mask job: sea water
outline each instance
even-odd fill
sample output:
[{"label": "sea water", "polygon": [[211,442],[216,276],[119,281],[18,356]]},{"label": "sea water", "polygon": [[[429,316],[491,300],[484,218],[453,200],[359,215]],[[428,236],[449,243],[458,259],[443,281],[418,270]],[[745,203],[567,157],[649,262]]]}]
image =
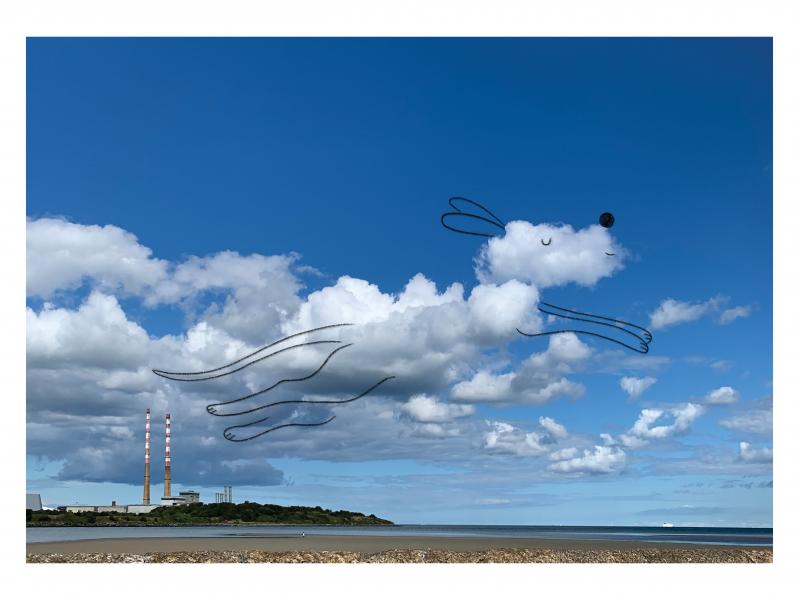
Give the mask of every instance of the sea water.
[{"label": "sea water", "polygon": [[189,537],[297,537],[302,535],[327,536],[354,535],[359,536],[497,537],[504,538],[576,540],[607,540],[726,545],[772,546],[773,528],[660,527],[524,526],[423,525],[363,526],[261,526],[243,525],[236,526],[116,527],[32,527],[27,529],[27,543],[109,538],[136,538],[155,537],[166,538]]}]

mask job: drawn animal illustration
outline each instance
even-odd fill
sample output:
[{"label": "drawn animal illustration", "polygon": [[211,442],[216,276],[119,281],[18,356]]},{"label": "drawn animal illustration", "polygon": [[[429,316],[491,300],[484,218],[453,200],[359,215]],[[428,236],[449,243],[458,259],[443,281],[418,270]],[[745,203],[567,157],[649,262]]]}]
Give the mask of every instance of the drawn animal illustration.
[{"label": "drawn animal illustration", "polygon": [[[226,427],[222,433],[226,440],[233,442],[247,442],[283,428],[298,427],[318,427],[328,424],[337,417],[332,414],[325,419],[306,420],[295,410],[287,422],[276,424],[274,411],[283,408],[349,404],[366,396],[396,377],[391,375],[380,378],[359,393],[342,399],[310,399],[304,396],[263,403],[260,398],[286,384],[309,381],[321,374],[338,353],[346,350],[355,344],[341,340],[341,335],[317,338],[335,331],[340,333],[356,325],[343,322],[313,328],[291,334],[216,368],[198,371],[171,371],[160,369],[151,369],[155,375],[169,380],[181,382],[202,382],[226,378],[265,361],[281,356],[296,355],[308,349],[326,347],[332,348],[318,365],[301,376],[280,377],[269,385],[233,399],[207,404],[206,411],[214,417],[228,418],[255,415],[260,417]],[[569,332],[601,338],[643,354],[648,352],[652,334],[645,328],[623,320],[565,308],[541,301],[537,309],[548,316],[593,324],[621,332],[638,341],[637,345],[601,333],[580,329],[561,329],[536,333],[531,333],[516,329],[519,334],[531,338]],[[508,226],[487,208],[475,201],[461,197],[452,197],[448,200],[452,210],[441,215],[441,224],[449,230],[462,234],[491,238],[506,234]],[[548,229],[549,235],[540,239],[542,252],[553,252],[559,249],[561,232],[557,229]],[[613,227],[615,219],[611,213],[602,213],[599,225],[606,229]],[[458,227],[459,222],[482,225],[483,229]],[[468,212],[456,204],[468,205],[481,212]],[[610,248],[604,251],[607,258],[613,258],[617,254]],[[273,409],[273,414],[261,415],[267,409]]]},{"label": "drawn animal illustration", "polygon": [[[554,317],[593,324],[623,332],[632,338],[622,338],[630,343],[593,331],[577,329],[562,329],[537,333],[528,333],[517,329],[519,334],[530,338],[569,332],[601,338],[642,354],[647,354],[653,339],[652,333],[644,327],[616,318],[569,309],[545,302],[539,302],[538,311]],[[488,238],[493,238],[507,233],[507,225],[491,211],[476,201],[456,196],[449,199],[451,210],[442,214],[440,220],[442,225],[449,230],[457,233]],[[547,239],[539,238],[543,253],[551,253],[558,250],[558,240],[551,235]],[[610,212],[603,212],[599,218],[599,226],[609,230],[615,223],[615,217]],[[463,203],[478,209],[480,213],[468,212],[457,205]],[[605,250],[604,254],[610,258],[616,256],[616,252]],[[474,227],[466,228],[455,226],[460,222]],[[483,228],[475,228],[477,224]]]}]

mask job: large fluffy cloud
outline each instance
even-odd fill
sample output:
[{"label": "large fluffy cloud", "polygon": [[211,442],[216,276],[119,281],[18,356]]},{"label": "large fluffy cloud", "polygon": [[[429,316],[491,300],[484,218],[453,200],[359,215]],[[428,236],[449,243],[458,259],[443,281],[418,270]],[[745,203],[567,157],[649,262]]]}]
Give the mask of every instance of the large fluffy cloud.
[{"label": "large fluffy cloud", "polygon": [[[539,332],[543,326],[536,310],[540,288],[572,282],[587,286],[619,269],[624,252],[599,226],[576,231],[564,226],[510,226],[506,236],[488,241],[479,260],[480,283],[468,291],[458,282],[443,288],[419,273],[395,294],[363,279],[346,276],[304,296],[298,255],[261,256],[222,252],[172,263],[157,259],[129,233],[115,227],[84,226],[48,219],[29,222],[29,296],[45,300],[38,308],[28,307],[28,453],[63,463],[61,478],[138,483],[141,478],[141,452],[144,408],[151,407],[154,415],[173,414],[175,479],[187,484],[278,484],[285,478],[268,460],[284,456],[337,461],[391,458],[473,460],[476,450],[488,460],[527,460],[552,466],[549,474],[613,472],[625,464],[622,448],[577,450],[582,442],[551,417],[541,417],[534,426],[473,418],[477,403],[540,404],[565,396],[575,398],[584,393],[584,386],[570,378],[591,361],[594,351],[572,333],[548,337],[548,347],[521,360],[511,359],[504,347],[519,338],[516,328]],[[285,405],[255,412],[253,418],[270,416],[269,423],[336,421],[312,430],[282,429],[252,444],[231,444],[220,436],[221,429],[242,420],[208,415],[206,405],[256,392],[284,378],[298,379],[235,406],[248,409],[279,400],[341,400],[359,394],[381,378],[395,378],[355,404]],[[291,349],[230,377],[204,382],[175,382],[157,378],[150,370],[204,371],[228,363],[280,337],[335,323],[354,324],[300,337],[272,349],[283,349],[296,342],[317,341],[319,345]],[[132,317],[167,304],[185,316],[185,328],[179,334],[155,336]],[[302,379],[319,367],[334,349],[326,368],[315,377]],[[159,421],[154,421],[154,457],[158,451]],[[546,247],[532,233],[553,240]]]},{"label": "large fluffy cloud", "polygon": [[28,368],[36,368],[42,365],[69,367],[73,369],[87,366],[111,368],[122,367],[135,363],[142,363],[146,360],[149,338],[147,332],[138,324],[128,321],[116,297],[96,291],[91,293],[84,303],[76,310],[56,308],[48,304],[38,313],[27,307],[27,342]]},{"label": "large fluffy cloud", "polygon": [[37,296],[47,299],[51,297],[59,290],[70,290],[80,287],[86,280],[105,291],[116,291],[128,294],[144,294],[166,278],[168,262],[153,258],[151,250],[140,244],[133,234],[112,225],[103,226],[74,224],[62,219],[43,218],[27,222],[26,248],[27,254],[27,296]]},{"label": "large fluffy cloud", "polygon": [[535,285],[540,288],[564,285],[570,283],[589,286],[621,269],[626,252],[611,235],[608,229],[595,225],[575,231],[570,225],[533,224],[523,221],[514,221],[506,224],[505,235],[491,238],[482,249],[477,261],[476,270],[479,280],[483,282],[503,282],[514,279]]},{"label": "large fluffy cloud", "polygon": [[534,354],[524,361],[517,371],[499,374],[484,370],[477,371],[471,379],[459,382],[452,389],[451,398],[460,402],[491,402],[543,404],[563,395],[576,398],[584,393],[583,385],[569,380],[565,375],[571,372],[590,356],[592,351],[587,345],[580,341],[574,333],[563,333],[551,337],[546,351]]}]

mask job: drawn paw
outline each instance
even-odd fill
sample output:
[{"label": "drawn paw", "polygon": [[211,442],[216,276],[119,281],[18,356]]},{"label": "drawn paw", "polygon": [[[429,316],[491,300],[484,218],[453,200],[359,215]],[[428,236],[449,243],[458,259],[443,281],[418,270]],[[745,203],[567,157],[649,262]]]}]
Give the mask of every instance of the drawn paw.
[{"label": "drawn paw", "polygon": [[216,407],[212,406],[207,406],[206,409],[209,414],[215,415],[217,414],[217,410]]},{"label": "drawn paw", "polygon": [[648,345],[651,341],[652,342],[653,337],[651,333],[648,331],[644,331],[643,336],[646,340],[646,341]]}]

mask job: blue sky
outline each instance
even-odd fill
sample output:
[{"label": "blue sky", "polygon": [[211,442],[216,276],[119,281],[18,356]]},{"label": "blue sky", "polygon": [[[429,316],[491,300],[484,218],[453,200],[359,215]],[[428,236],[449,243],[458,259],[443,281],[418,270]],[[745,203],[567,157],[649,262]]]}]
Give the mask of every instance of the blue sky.
[{"label": "blue sky", "polygon": [[[28,490],[41,492],[46,504],[139,500],[140,458],[115,472],[119,452],[139,454],[143,408],[153,406],[154,422],[170,409],[176,419],[174,481],[200,489],[207,498],[230,482],[238,499],[364,510],[401,522],[532,524],[646,524],[771,525],[772,237],[772,41],[755,39],[30,39],[27,52],[28,378]],[[520,372],[527,357],[548,352],[548,339],[502,336],[459,355],[460,378],[443,384],[407,376],[397,392],[365,402],[376,422],[355,404],[338,411],[335,422],[310,434],[311,450],[293,437],[230,445],[204,408],[202,393],[144,378],[150,344],[158,357],[183,356],[188,334],[202,322],[217,328],[224,343],[256,348],[280,337],[310,293],[335,286],[340,275],[365,281],[396,297],[418,272],[442,292],[459,281],[466,297],[480,284],[474,268],[483,240],[444,231],[438,220],[452,194],[477,199],[505,220],[589,227],[607,210],[617,218],[609,232],[628,252],[623,268],[590,284],[530,285],[547,302],[649,325],[660,308],[663,319],[646,358],[592,338],[580,338],[591,355],[552,367],[552,382],[565,378],[583,392],[548,396],[544,401],[468,401],[453,388],[482,370],[499,375]],[[425,420],[407,404],[415,393],[473,412],[453,419]],[[624,443],[645,411],[661,411],[657,426],[678,422],[689,404],[701,408],[682,425]],[[563,457],[621,457],[603,472],[560,463],[551,454],[564,450]],[[621,377],[658,380],[633,398],[620,387]],[[570,432],[555,441],[544,434],[539,417],[551,418]],[[297,253],[286,265],[255,266],[245,256],[284,257]],[[500,446],[489,441],[499,422],[513,428]],[[266,289],[277,314],[261,315],[258,297]],[[731,388],[724,404],[708,399],[711,391]],[[130,355],[109,358],[126,340],[130,334]],[[78,336],[83,317],[99,328]],[[212,260],[225,250],[236,255],[223,265]],[[518,444],[530,432],[541,449]],[[190,291],[165,293],[165,281]],[[117,244],[100,265],[104,244]],[[251,290],[249,276],[267,278]],[[344,438],[351,452],[336,450]]]}]

